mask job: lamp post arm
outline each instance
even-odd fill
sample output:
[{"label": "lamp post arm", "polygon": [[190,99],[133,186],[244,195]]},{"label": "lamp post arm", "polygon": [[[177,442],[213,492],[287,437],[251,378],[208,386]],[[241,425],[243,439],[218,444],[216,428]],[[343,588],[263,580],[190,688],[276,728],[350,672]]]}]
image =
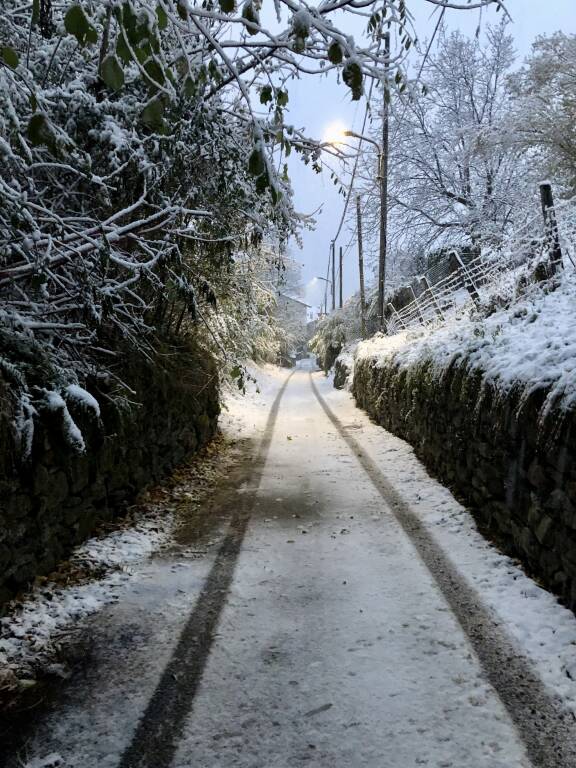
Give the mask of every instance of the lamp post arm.
[{"label": "lamp post arm", "polygon": [[353,137],[359,139],[360,141],[364,141],[370,143],[375,146],[379,154],[382,154],[382,149],[380,144],[376,141],[370,137],[360,134],[350,130],[344,132],[345,136]]}]

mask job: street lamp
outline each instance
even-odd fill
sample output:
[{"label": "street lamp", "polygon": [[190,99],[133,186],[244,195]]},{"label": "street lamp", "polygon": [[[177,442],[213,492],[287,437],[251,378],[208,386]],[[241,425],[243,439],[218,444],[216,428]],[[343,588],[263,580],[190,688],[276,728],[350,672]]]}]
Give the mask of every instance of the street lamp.
[{"label": "street lamp", "polygon": [[328,298],[327,300],[328,292],[328,284],[332,285],[332,281],[328,279],[318,276],[316,276],[316,279],[324,281],[327,285],[326,287],[324,300],[325,312],[326,316],[328,313],[327,306]]},{"label": "street lamp", "polygon": [[384,305],[385,283],[386,260],[387,250],[387,202],[388,193],[387,174],[387,140],[382,145],[373,139],[350,130],[345,130],[344,135],[356,138],[361,141],[365,141],[375,146],[378,152],[378,177],[380,193],[379,259],[378,282],[378,321],[380,330],[384,330]]}]

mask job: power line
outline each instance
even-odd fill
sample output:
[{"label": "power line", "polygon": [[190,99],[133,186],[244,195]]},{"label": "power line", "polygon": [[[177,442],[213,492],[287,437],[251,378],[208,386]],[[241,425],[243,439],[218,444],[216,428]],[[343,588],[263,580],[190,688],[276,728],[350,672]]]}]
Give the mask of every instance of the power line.
[{"label": "power line", "polygon": [[[330,244],[326,276],[328,280],[330,276],[330,268],[332,256],[332,251],[341,232],[345,219],[354,183],[360,157],[363,138],[360,138],[358,149],[355,159],[342,213],[336,233]],[[439,30],[445,14],[447,6],[443,6],[440,11],[438,19],[418,71],[416,79],[416,83],[418,83],[422,75],[424,67],[431,51],[433,43]],[[359,134],[363,135],[366,127],[366,123],[369,112],[369,107],[375,80],[372,80],[366,103],[365,111],[361,130]],[[402,114],[396,124],[394,133],[392,137],[392,143],[397,135],[402,121],[408,108],[408,104],[404,100]],[[353,240],[353,236],[345,250],[345,255],[347,254]],[[325,306],[327,301],[328,282],[326,283],[325,292]],[[337,276],[333,275],[334,281]],[[366,207],[366,202],[364,206],[364,212]]]}]

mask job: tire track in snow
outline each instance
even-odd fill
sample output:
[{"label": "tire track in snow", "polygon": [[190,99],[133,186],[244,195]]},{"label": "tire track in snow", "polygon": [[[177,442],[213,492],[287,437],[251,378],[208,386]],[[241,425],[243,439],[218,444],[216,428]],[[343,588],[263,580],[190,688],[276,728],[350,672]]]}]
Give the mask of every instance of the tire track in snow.
[{"label": "tire track in snow", "polygon": [[283,394],[293,373],[286,378],[272,405],[250,478],[251,491],[238,497],[238,505],[231,519],[228,530],[194,608],[181,632],[179,640],[128,746],[121,758],[118,768],[170,768],[185,722],[192,709],[195,696],[198,691],[234,575],[235,568],[250,519],[254,500],[261,480]]},{"label": "tire track in snow", "polygon": [[362,448],[361,444],[349,434],[323,398],[310,375],[310,384],[317,399],[327,417],[358,460],[373,485],[413,544],[469,640],[488,680],[504,705],[524,744],[534,768],[574,768],[576,764],[576,726],[573,716],[563,708],[561,701],[546,688],[529,661],[519,650],[495,617],[483,603],[478,593],[465,580],[410,506],[381,470]]}]

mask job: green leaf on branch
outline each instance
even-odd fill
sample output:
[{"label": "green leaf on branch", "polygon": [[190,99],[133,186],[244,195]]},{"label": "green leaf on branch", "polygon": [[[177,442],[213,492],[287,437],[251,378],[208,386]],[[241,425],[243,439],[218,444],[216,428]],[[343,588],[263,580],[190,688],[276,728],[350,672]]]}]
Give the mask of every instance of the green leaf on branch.
[{"label": "green leaf on branch", "polygon": [[149,59],[144,65],[144,69],[150,78],[156,83],[160,85],[164,85],[165,81],[165,77],[163,69],[159,63],[153,59]]},{"label": "green leaf on branch", "polygon": [[123,36],[119,34],[116,44],[116,52],[124,64],[129,64],[132,58],[132,55],[128,46]]},{"label": "green leaf on branch", "polygon": [[33,146],[38,146],[45,145],[54,152],[55,146],[54,135],[50,127],[50,125],[45,115],[41,113],[35,113],[30,119],[27,129],[27,135],[30,141]]},{"label": "green leaf on branch", "polygon": [[149,43],[145,43],[142,47],[137,47],[134,51],[136,58],[139,63],[143,65],[149,59],[151,55],[151,48]]},{"label": "green leaf on branch", "polygon": [[124,72],[117,57],[113,54],[109,54],[103,59],[100,74],[102,79],[109,88],[114,91],[117,91],[121,89],[124,83]]},{"label": "green leaf on branch", "polygon": [[341,46],[338,42],[334,41],[328,48],[328,58],[331,63],[336,64],[340,64],[343,59],[343,54]]},{"label": "green leaf on branch", "polygon": [[80,5],[73,5],[66,14],[64,20],[64,25],[67,32],[75,36],[80,46],[84,46],[87,43],[96,43],[98,39],[96,29],[90,23],[83,9]]},{"label": "green leaf on branch", "polygon": [[292,34],[296,37],[305,39],[310,35],[309,18],[307,13],[296,12],[292,18]]},{"label": "green leaf on branch", "polygon": [[196,84],[191,76],[187,76],[184,81],[183,88],[185,98],[189,99],[193,98],[196,93]]},{"label": "green leaf on branch", "polygon": [[158,22],[158,29],[162,30],[166,29],[168,25],[168,18],[166,13],[162,6],[158,5],[156,9],[156,13]]},{"label": "green leaf on branch", "polygon": [[247,23],[245,27],[249,35],[256,35],[259,31],[259,23],[260,25],[259,15],[252,1],[253,0],[248,0],[244,4],[242,11],[242,17]]},{"label": "green leaf on branch", "polygon": [[163,127],[163,117],[165,109],[165,101],[160,97],[156,97],[149,102],[143,110],[141,114],[141,118],[146,125],[152,129],[156,130]]},{"label": "green leaf on branch", "polygon": [[[376,32],[379,28],[381,20],[381,16],[379,12],[376,12],[372,14],[368,23],[368,30],[372,32]],[[385,16],[386,9],[384,9],[384,14]]]},{"label": "green leaf on branch", "polygon": [[306,46],[306,39],[301,36],[296,36],[293,40],[292,47],[293,51],[297,53],[304,53]]},{"label": "green leaf on branch", "polygon": [[219,0],[220,9],[225,13],[232,13],[235,8],[235,0]]},{"label": "green leaf on branch", "polygon": [[277,189],[273,184],[271,185],[270,186],[270,192],[273,205],[275,206],[279,203],[282,198],[282,194],[281,190]]},{"label": "green leaf on branch", "polygon": [[272,87],[268,85],[263,87],[260,93],[260,104],[266,104],[272,100]]},{"label": "green leaf on branch", "polygon": [[220,83],[222,79],[222,74],[219,67],[217,63],[214,59],[211,59],[208,66],[208,71],[213,80],[217,83]]},{"label": "green leaf on branch", "polygon": [[263,194],[269,186],[269,181],[268,174],[269,173],[265,172],[258,176],[256,183],[256,192],[259,194]]},{"label": "green leaf on branch", "polygon": [[17,54],[14,49],[8,46],[0,48],[0,57],[4,62],[8,66],[14,69],[18,66],[19,62],[19,58]]},{"label": "green leaf on branch", "polygon": [[248,163],[248,170],[251,175],[256,176],[260,176],[264,171],[266,167],[264,156],[262,150],[256,147],[252,152],[249,158]]},{"label": "green leaf on branch", "polygon": [[277,91],[276,98],[278,106],[283,107],[287,105],[289,96],[287,91],[279,90]]},{"label": "green leaf on branch", "polygon": [[343,69],[343,81],[352,90],[352,100],[359,100],[363,93],[363,76],[361,68],[357,61],[353,60],[346,63]]},{"label": "green leaf on branch", "polygon": [[232,379],[236,379],[240,377],[242,375],[242,371],[239,365],[235,365],[231,370],[230,372],[230,376]]}]

